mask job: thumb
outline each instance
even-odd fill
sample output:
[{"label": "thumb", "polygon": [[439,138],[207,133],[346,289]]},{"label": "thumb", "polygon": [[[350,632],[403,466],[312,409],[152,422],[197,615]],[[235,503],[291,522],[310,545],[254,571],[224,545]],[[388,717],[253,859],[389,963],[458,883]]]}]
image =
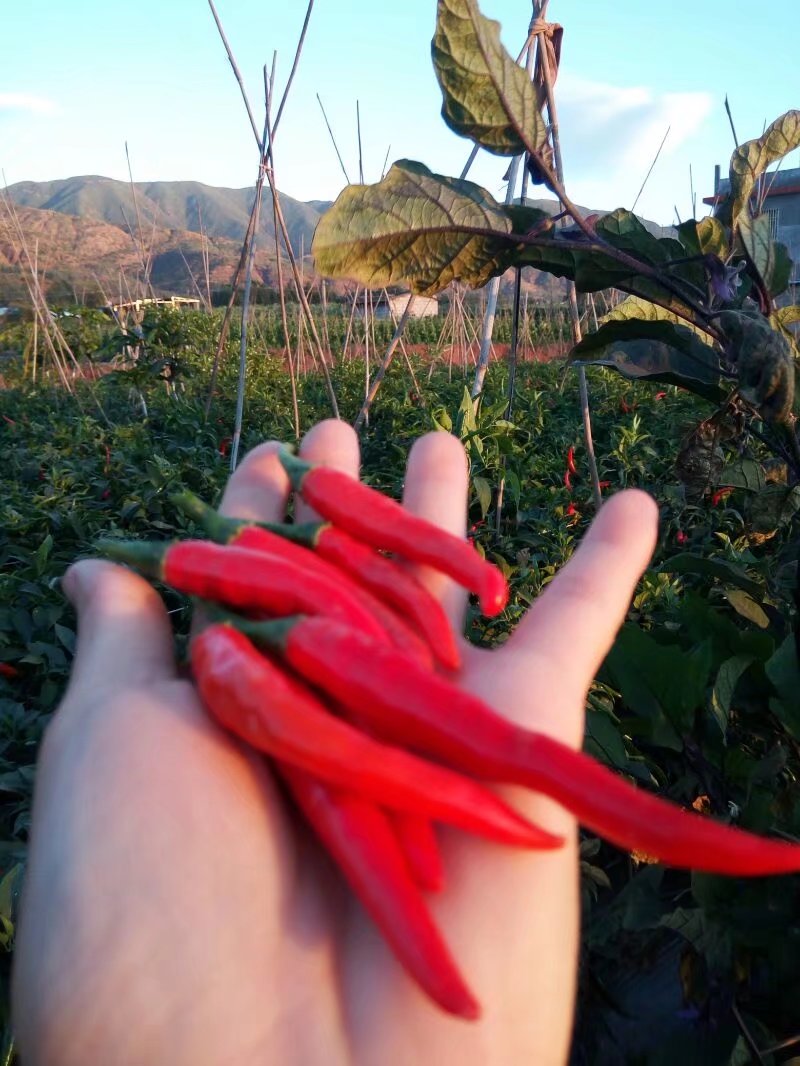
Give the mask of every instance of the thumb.
[{"label": "thumb", "polygon": [[97,695],[98,690],[114,690],[168,680],[176,677],[171,626],[161,598],[146,581],[131,571],[101,560],[86,560],[75,564],[65,574],[62,584],[65,594],[75,608],[78,616],[78,640],[69,688],[70,696]]}]

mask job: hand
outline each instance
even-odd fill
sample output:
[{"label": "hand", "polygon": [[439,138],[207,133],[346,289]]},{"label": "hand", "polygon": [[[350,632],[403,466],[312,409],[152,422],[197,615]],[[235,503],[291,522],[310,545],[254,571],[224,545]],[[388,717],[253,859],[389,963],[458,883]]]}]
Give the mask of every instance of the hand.
[{"label": "hand", "polygon": [[[521,811],[570,841],[559,853],[526,853],[440,829],[449,886],[429,903],[485,1014],[478,1024],[453,1020],[431,1005],[402,971],[313,839],[285,807],[263,760],[245,750],[207,718],[190,683],[177,676],[167,615],[156,593],[139,576],[107,563],[89,560],[71,568],[63,584],[79,615],[79,644],[69,689],[41,746],[31,844],[14,973],[14,1025],[26,1066],[189,1066],[260,1063],[353,1066],[561,1064],[568,1055],[577,969],[579,888],[575,821],[549,801],[516,788],[504,791]],[[649,496],[625,491],[607,502],[578,550],[503,647],[491,653],[465,646],[463,683],[514,720],[579,746],[586,691],[625,615],[634,587],[653,550],[657,511]],[[418,440],[409,457],[404,502],[409,509],[463,536],[467,495],[466,463],[459,442],[444,433]],[[272,442],[251,451],[226,488],[223,510],[237,517],[272,520],[282,518],[289,490]],[[358,447],[354,433],[341,422],[325,422],[306,435],[301,454],[358,476]],[[466,595],[437,573],[420,571],[461,629]]]}]

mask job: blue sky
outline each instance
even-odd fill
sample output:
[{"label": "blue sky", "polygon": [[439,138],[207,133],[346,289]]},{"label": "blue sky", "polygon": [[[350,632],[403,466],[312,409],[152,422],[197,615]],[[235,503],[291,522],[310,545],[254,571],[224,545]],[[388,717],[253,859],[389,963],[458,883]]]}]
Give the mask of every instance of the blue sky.
[{"label": "blue sky", "polygon": [[[0,164],[9,183],[95,173],[127,179],[124,144],[127,139],[136,180],[192,180],[241,188],[255,181],[256,146],[206,0],[73,0],[65,5],[43,0],[6,4],[2,17],[4,45],[0,77]],[[672,130],[636,211],[664,224],[690,215],[690,163],[698,200],[710,193],[715,162],[726,168],[733,143],[722,104],[727,91],[741,140],[759,135],[765,122],[800,103],[800,79],[796,52],[800,19],[798,0],[769,0],[755,16],[726,0],[673,0],[669,4],[630,0],[551,0],[548,15],[565,26],[562,66],[557,86],[567,187],[574,201],[596,208],[630,207],[668,125]],[[298,199],[333,199],[345,184],[315,96],[320,93],[352,180],[357,180],[356,100],[360,100],[365,181],[378,181],[384,158],[416,158],[442,173],[459,173],[471,146],[448,131],[439,116],[441,101],[428,49],[435,19],[435,0],[317,0],[301,64],[276,142],[278,187]],[[218,0],[217,6],[259,115],[262,111],[261,70],[277,48],[279,89],[287,77],[307,0]],[[481,0],[484,13],[502,22],[505,45],[515,54],[523,43],[532,6],[525,0]],[[483,154],[469,175],[501,198],[506,161]],[[800,166],[797,152],[784,166]]]}]

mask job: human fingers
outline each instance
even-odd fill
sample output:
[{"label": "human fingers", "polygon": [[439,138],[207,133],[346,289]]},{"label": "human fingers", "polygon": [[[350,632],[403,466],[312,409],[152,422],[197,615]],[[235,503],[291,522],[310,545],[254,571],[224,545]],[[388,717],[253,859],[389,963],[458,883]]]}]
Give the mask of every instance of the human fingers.
[{"label": "human fingers", "polygon": [[220,511],[230,517],[256,521],[267,521],[274,522],[283,520],[289,492],[289,480],[278,458],[281,443],[277,441],[268,441],[250,450],[229,480],[223,495]]},{"label": "human fingers", "polygon": [[524,668],[526,662],[547,664],[548,677],[558,677],[560,702],[578,700],[581,706],[586,691],[609,650],[626,615],[636,585],[651,557],[656,543],[658,510],[653,498],[637,489],[617,494],[604,504],[574,555],[546,588],[503,649],[502,655],[511,656]]},{"label": "human fingers", "polygon": [[131,571],[105,561],[92,559],[75,563],[65,574],[62,584],[64,592],[76,610],[78,618],[78,641],[67,697],[118,691],[125,688],[172,679],[176,676],[171,628],[161,598],[146,581]]},{"label": "human fingers", "polygon": [[[359,476],[360,453],[357,435],[349,425],[341,420],[329,419],[316,424],[305,436],[300,446],[299,453],[304,460],[329,467],[355,478]],[[298,498],[296,509],[296,516],[298,523],[318,520],[318,514]]]},{"label": "human fingers", "polygon": [[[403,497],[404,506],[411,512],[460,537],[465,536],[468,492],[468,469],[464,449],[458,439],[448,433],[433,432],[418,439],[412,447],[408,460]],[[461,632],[468,593],[444,575],[426,566],[414,566],[414,573],[441,601],[455,630]]]}]

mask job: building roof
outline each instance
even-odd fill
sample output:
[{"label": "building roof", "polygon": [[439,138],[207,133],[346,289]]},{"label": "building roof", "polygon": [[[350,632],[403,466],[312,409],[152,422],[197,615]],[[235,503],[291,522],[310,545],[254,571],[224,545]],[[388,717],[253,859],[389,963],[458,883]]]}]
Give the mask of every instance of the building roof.
[{"label": "building roof", "polygon": [[[779,196],[796,194],[800,193],[800,167],[792,169],[769,173],[765,175],[767,182],[767,194],[770,198]],[[714,195],[708,197],[704,197],[703,202],[708,205],[714,206],[722,200],[730,191],[730,180],[726,178],[720,181],[719,186]]]}]

